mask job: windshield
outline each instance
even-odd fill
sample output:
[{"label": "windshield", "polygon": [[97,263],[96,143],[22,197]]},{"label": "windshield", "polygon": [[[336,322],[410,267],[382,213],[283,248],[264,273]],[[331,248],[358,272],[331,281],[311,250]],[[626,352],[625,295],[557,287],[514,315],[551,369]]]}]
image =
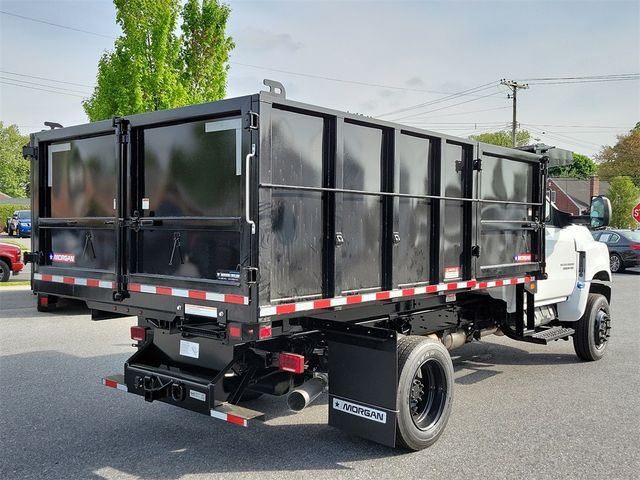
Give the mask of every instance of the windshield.
[{"label": "windshield", "polygon": [[22,211],[17,211],[17,218],[21,220],[31,219],[31,212],[28,210],[24,210]]},{"label": "windshield", "polygon": [[638,231],[627,232],[626,231],[625,236],[632,241],[636,242],[640,242],[640,230],[636,230]]}]

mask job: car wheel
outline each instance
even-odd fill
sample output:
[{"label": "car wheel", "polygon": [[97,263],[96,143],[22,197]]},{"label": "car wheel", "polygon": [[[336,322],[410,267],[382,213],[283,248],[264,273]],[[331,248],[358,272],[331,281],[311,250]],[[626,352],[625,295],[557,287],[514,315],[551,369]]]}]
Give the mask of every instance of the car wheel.
[{"label": "car wheel", "polygon": [[453,365],[448,351],[440,342],[416,336],[406,336],[398,339],[398,373],[397,408],[396,445],[412,450],[420,450],[433,444],[443,432],[451,412],[453,393]]},{"label": "car wheel", "polygon": [[607,346],[611,328],[611,319],[609,305],[607,300],[603,295],[590,293],[588,299],[584,314],[575,325],[575,332],[573,336],[574,349],[579,358],[586,361],[592,361],[599,360],[604,355]]},{"label": "car wheel", "polygon": [[9,279],[11,271],[8,265],[5,261],[1,260],[0,261],[0,282],[7,282]]},{"label": "car wheel", "polygon": [[623,263],[621,257],[617,254],[614,253],[610,255],[610,269],[612,273],[615,273],[622,272],[624,269]]}]

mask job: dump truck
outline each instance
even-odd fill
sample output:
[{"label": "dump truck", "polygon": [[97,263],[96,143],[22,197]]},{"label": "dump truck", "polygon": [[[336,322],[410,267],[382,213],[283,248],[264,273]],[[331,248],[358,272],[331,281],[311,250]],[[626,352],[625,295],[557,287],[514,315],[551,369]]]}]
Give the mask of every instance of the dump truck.
[{"label": "dump truck", "polygon": [[604,227],[610,216],[610,205],[605,197],[594,197],[590,216],[573,217],[555,208],[545,195],[548,167],[570,162],[571,152],[543,145],[505,148],[368,117],[291,101],[280,83],[265,80],[268,90],[253,95],[35,133],[22,153],[32,161],[32,271],[32,287],[39,311],[53,311],[67,299],[85,301],[95,321],[131,315],[139,320],[130,328],[135,350],[119,373],[104,376],[103,385],[243,426],[265,419],[265,413],[252,409],[250,400],[264,394],[285,397],[291,410],[300,411],[323,393],[328,394],[328,424],[387,446],[418,450],[433,444],[443,432],[452,408],[455,375],[449,350],[494,334],[538,345],[571,338],[578,358],[590,362],[604,355],[610,334],[611,275],[606,246],[593,240],[588,227]]}]

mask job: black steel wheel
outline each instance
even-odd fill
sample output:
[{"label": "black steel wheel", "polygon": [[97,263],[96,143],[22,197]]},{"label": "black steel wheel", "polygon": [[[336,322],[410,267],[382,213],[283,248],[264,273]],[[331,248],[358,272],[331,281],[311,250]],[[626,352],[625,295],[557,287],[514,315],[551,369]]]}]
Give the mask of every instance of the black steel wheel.
[{"label": "black steel wheel", "polygon": [[603,295],[590,293],[588,299],[584,314],[576,324],[573,338],[574,346],[577,356],[581,359],[587,361],[593,361],[598,360],[603,357],[607,347],[611,328],[611,321],[609,305],[607,300]]},{"label": "black steel wheel", "polygon": [[8,264],[4,261],[0,259],[0,282],[6,282],[8,281],[10,277],[11,271]]},{"label": "black steel wheel", "polygon": [[624,270],[624,266],[621,258],[618,254],[614,253],[613,252],[610,256],[610,269],[612,273],[622,272]]},{"label": "black steel wheel", "polygon": [[397,445],[412,450],[420,450],[433,444],[443,432],[451,412],[453,389],[453,366],[447,349],[438,341],[416,336],[405,336],[398,339],[398,369],[399,377],[397,397],[398,415],[397,419],[396,440]]}]

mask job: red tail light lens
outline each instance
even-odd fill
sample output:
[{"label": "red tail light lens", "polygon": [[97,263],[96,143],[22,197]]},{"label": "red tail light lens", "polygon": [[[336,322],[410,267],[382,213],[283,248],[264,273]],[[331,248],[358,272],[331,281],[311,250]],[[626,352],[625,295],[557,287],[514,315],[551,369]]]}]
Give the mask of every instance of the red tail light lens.
[{"label": "red tail light lens", "polygon": [[229,326],[228,331],[228,333],[230,337],[239,338],[242,336],[241,329],[241,327],[237,326]]},{"label": "red tail light lens", "polygon": [[261,325],[259,328],[259,339],[262,339],[271,337],[272,333],[271,325],[267,325]]},{"label": "red tail light lens", "polygon": [[131,339],[135,341],[144,342],[146,339],[146,328],[141,326],[132,326],[130,330]]},{"label": "red tail light lens", "polygon": [[640,244],[631,244],[630,247],[631,248],[634,250],[636,250],[640,251]]},{"label": "red tail light lens", "polygon": [[304,364],[305,362],[304,357],[305,356],[291,353],[281,352],[279,359],[279,369],[283,371],[299,374],[304,373]]}]

